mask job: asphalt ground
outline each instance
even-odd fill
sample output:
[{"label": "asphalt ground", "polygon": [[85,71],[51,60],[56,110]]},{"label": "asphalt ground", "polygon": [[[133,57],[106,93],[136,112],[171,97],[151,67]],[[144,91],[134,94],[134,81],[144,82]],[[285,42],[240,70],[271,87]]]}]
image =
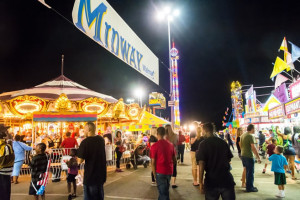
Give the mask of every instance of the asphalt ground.
[{"label": "asphalt ground", "polygon": [[[107,181],[104,186],[105,199],[110,200],[117,200],[121,199],[130,200],[153,200],[158,198],[158,193],[157,188],[151,185],[151,169],[139,166],[137,170],[131,169],[128,170],[124,169],[125,172],[117,173],[112,170],[108,173]],[[270,171],[271,166],[268,166],[266,174],[262,174],[264,159],[262,164],[255,164],[255,176],[254,185],[260,190],[256,193],[246,193],[244,188],[241,188],[241,184],[242,164],[240,159],[238,158],[236,150],[234,152],[234,157],[232,160],[232,173],[236,183],[235,191],[236,193],[236,199],[249,200],[268,200],[279,199],[274,196],[278,191],[277,186],[274,185],[274,177],[273,172]],[[198,200],[205,199],[204,195],[200,193],[199,188],[192,185],[192,179],[190,155],[188,151],[185,154],[184,165],[178,165],[178,172],[177,181],[178,188],[174,189],[170,188],[170,199],[175,200]],[[61,200],[66,200],[68,195],[67,190],[67,185],[66,180],[62,180],[61,182],[53,183],[50,180],[46,188],[46,199]],[[34,198],[28,194],[30,180],[29,176],[23,176],[19,178],[20,184],[13,184],[11,198],[13,200],[30,200]],[[292,180],[290,175],[287,175],[287,184],[285,188],[286,200],[300,200],[300,180]],[[82,186],[77,186],[77,196],[76,200],[83,200],[83,190]],[[295,175],[300,179],[300,174]]]}]

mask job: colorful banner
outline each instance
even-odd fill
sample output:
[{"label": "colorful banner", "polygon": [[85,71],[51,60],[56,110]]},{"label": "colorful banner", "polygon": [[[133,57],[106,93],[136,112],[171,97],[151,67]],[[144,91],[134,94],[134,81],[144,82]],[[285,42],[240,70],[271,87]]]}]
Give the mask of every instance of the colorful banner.
[{"label": "colorful banner", "polygon": [[73,22],[76,27],[100,45],[108,50],[114,55],[133,68],[157,84],[159,84],[159,62],[157,57],[153,53],[133,31],[110,5],[106,0],[76,0],[73,7],[72,16]]},{"label": "colorful banner", "polygon": [[282,103],[284,103],[288,101],[288,97],[286,85],[284,82],[283,84],[282,84],[278,87],[275,89],[274,93],[273,93],[276,98]]},{"label": "colorful banner", "polygon": [[52,113],[46,112],[48,113],[33,113],[33,121],[48,122],[81,122],[96,121],[97,119],[97,114],[91,113],[78,113],[74,112],[70,113]]},{"label": "colorful banner", "polygon": [[246,113],[251,113],[256,112],[256,93],[254,89],[253,88],[253,84],[245,94],[246,104]]},{"label": "colorful banner", "polygon": [[292,100],[293,99],[296,98],[300,96],[300,80],[297,81],[291,84],[289,88],[290,92],[290,96]]}]

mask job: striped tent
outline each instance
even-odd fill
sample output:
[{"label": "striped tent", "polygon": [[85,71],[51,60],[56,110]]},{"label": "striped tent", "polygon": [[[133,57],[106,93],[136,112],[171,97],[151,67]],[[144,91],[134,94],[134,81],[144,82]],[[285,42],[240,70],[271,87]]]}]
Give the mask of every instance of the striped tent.
[{"label": "striped tent", "polygon": [[18,96],[22,96],[26,95],[30,96],[34,96],[49,100],[54,100],[58,98],[62,93],[66,94],[69,100],[71,100],[76,101],[85,99],[91,97],[97,97],[102,99],[110,103],[114,103],[118,101],[117,100],[111,96],[110,96],[93,91],[69,79],[63,75],[60,76],[52,80],[36,86],[32,88],[15,91],[9,92],[4,93],[0,94],[0,100],[4,101],[7,100],[12,99]]}]

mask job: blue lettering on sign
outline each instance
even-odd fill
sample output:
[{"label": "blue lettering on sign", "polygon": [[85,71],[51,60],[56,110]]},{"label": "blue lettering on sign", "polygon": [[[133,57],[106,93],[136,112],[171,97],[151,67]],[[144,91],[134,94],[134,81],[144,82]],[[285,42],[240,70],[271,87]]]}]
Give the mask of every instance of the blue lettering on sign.
[{"label": "blue lettering on sign", "polygon": [[[121,41],[120,46],[121,44],[121,50],[122,58],[125,62],[125,58],[127,63],[128,63],[128,57],[129,51],[131,47],[131,46],[122,36],[120,37]],[[126,49],[126,45],[127,43],[127,47]]]},{"label": "blue lettering on sign", "polygon": [[111,29],[111,25],[109,25],[106,21],[105,23],[106,28],[105,31],[105,47],[108,48],[108,36]]},{"label": "blue lettering on sign", "polygon": [[[120,56],[122,60],[136,69],[141,72],[142,70],[150,76],[154,77],[155,72],[150,70],[147,66],[143,65],[142,64],[143,55],[133,46],[124,38],[120,35],[118,31],[105,21],[105,29],[104,40],[105,48],[109,49],[110,46],[110,51],[118,57],[121,50],[122,57]],[[86,22],[90,29],[95,24],[95,33],[93,39],[103,45],[101,38],[101,31],[103,18],[107,11],[107,7],[103,2],[91,12],[91,0],[79,0],[79,6],[78,10],[77,23],[74,25],[81,30],[86,33],[85,29],[83,27],[83,17],[85,12]],[[111,43],[109,45],[109,38]],[[112,29],[112,33],[110,33]]]},{"label": "blue lettering on sign", "polygon": [[154,77],[155,72],[150,70],[147,66],[143,65],[143,69],[148,75],[152,76],[153,79]]},{"label": "blue lettering on sign", "polygon": [[[119,34],[113,27],[112,32],[111,46],[111,50],[117,57],[119,54]],[[116,47],[117,46],[116,50],[114,50],[114,47],[115,39],[117,39],[117,43]]]},{"label": "blue lettering on sign", "polygon": [[139,72],[140,70],[140,64],[143,57],[143,55],[141,54],[137,51],[136,50],[137,54],[138,68]]},{"label": "blue lettering on sign", "polygon": [[84,32],[86,32],[85,31],[82,25],[83,10],[85,10],[85,14],[87,21],[88,26],[91,27],[95,21],[96,24],[95,29],[95,34],[93,38],[98,42],[102,42],[100,37],[101,33],[101,26],[103,17],[107,10],[107,8],[102,2],[92,13],[91,11],[91,7],[90,0],[80,0],[78,12],[78,20],[75,24],[78,28]]},{"label": "blue lettering on sign", "polygon": [[132,47],[130,58],[130,66],[133,62],[135,68],[136,68],[135,57],[135,49],[136,48]]}]

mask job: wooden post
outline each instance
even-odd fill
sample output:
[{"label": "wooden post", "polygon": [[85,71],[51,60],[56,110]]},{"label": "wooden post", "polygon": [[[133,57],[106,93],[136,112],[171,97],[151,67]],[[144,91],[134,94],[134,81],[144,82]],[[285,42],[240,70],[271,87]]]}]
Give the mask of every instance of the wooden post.
[{"label": "wooden post", "polygon": [[31,145],[33,148],[33,141],[34,143],[33,139],[34,135],[33,136],[33,131],[34,127],[33,118],[32,119],[32,140]]}]

